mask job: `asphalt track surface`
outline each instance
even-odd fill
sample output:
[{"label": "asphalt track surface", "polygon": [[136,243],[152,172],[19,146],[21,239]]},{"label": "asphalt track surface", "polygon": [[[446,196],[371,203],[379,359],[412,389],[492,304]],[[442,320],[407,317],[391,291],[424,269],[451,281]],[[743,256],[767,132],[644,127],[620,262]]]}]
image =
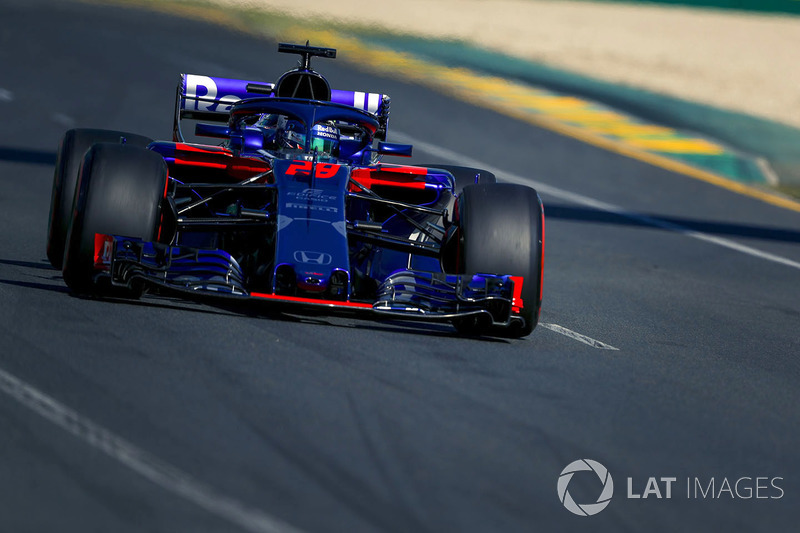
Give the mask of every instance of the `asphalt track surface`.
[{"label": "asphalt track surface", "polygon": [[[379,78],[341,61],[317,60],[336,88],[385,92],[393,96],[391,128],[419,141],[417,161],[458,153],[542,185],[548,225],[543,323],[559,325],[619,349],[599,349],[542,326],[525,340],[463,339],[444,326],[417,326],[340,317],[289,315],[248,316],[213,306],[151,296],[136,302],[97,301],[72,297],[45,257],[45,238],[55,151],[64,129],[75,126],[115,128],[167,139],[170,135],[175,86],[180,72],[271,80],[295,61],[275,53],[275,44],[206,24],[138,10],[39,0],[0,1],[0,432],[0,531],[600,531],[794,531],[800,502],[800,334],[800,215],[559,136],[398,80]],[[560,504],[555,485],[564,466],[583,457],[604,463],[615,480],[614,498],[602,514],[576,517]],[[768,478],[759,498],[687,498],[686,479],[715,480],[715,491],[742,478]],[[677,477],[671,498],[628,499],[626,481],[641,495],[650,477]],[[574,476],[568,490],[578,503],[594,503],[600,492],[600,480],[585,471]]]}]

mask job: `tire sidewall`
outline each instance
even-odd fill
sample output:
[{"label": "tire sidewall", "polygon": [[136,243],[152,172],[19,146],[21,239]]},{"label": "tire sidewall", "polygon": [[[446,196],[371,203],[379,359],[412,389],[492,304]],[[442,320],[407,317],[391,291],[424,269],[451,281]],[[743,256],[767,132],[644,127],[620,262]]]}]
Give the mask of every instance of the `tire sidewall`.
[{"label": "tire sidewall", "polygon": [[94,269],[95,235],[100,234],[125,236],[155,242],[160,227],[162,201],[166,191],[167,167],[160,155],[145,149],[119,144],[99,143],[92,146],[84,157],[78,182],[73,215],[68,233],[63,272],[67,285],[76,292],[99,292],[93,283]]}]

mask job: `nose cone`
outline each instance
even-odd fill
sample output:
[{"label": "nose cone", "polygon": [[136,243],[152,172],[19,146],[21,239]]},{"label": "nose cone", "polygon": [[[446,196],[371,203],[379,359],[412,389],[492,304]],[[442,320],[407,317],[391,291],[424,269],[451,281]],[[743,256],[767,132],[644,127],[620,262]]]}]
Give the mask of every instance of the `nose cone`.
[{"label": "nose cone", "polygon": [[325,292],[327,288],[328,284],[326,279],[322,277],[322,275],[315,273],[310,273],[312,274],[299,272],[297,275],[297,285],[298,289],[308,292]]}]

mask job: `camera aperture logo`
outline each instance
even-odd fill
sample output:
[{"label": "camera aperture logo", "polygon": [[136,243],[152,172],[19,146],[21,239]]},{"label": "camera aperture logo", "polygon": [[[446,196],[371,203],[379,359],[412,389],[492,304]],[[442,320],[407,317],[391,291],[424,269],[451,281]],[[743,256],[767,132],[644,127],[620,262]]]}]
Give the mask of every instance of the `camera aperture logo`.
[{"label": "camera aperture logo", "polygon": [[[590,459],[580,459],[569,464],[561,473],[558,480],[557,488],[559,499],[566,509],[575,514],[581,516],[591,516],[597,514],[607,507],[610,502],[613,495],[614,486],[612,477],[606,468],[598,462]],[[598,477],[602,484],[602,490],[595,503],[577,504],[568,491],[568,486],[575,473],[581,471],[593,471]]]}]

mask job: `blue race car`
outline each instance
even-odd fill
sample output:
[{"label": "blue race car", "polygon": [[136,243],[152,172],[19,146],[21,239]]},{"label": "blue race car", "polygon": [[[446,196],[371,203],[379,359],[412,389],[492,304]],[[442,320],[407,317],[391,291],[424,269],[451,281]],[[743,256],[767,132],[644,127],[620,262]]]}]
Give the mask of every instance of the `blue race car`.
[{"label": "blue race car", "polygon": [[[403,319],[451,322],[462,333],[518,337],[528,335],[537,325],[542,299],[544,220],[540,197],[531,187],[498,183],[491,173],[477,169],[445,165],[410,166],[381,163],[382,156],[411,156],[412,146],[386,142],[390,100],[387,95],[331,89],[327,80],[311,68],[311,57],[335,58],[335,49],[281,43],[278,51],[302,56],[301,65],[269,83],[184,74],[178,88],[172,141],[155,141],[139,135],[108,130],[74,129],[67,132],[60,144],[52,191],[47,256],[73,292],[86,295],[137,297],[149,289],[241,301],[259,301],[292,310],[316,308],[332,312],[342,310]],[[219,139],[219,145],[187,143],[183,130],[187,120],[195,121],[195,135]]]}]

